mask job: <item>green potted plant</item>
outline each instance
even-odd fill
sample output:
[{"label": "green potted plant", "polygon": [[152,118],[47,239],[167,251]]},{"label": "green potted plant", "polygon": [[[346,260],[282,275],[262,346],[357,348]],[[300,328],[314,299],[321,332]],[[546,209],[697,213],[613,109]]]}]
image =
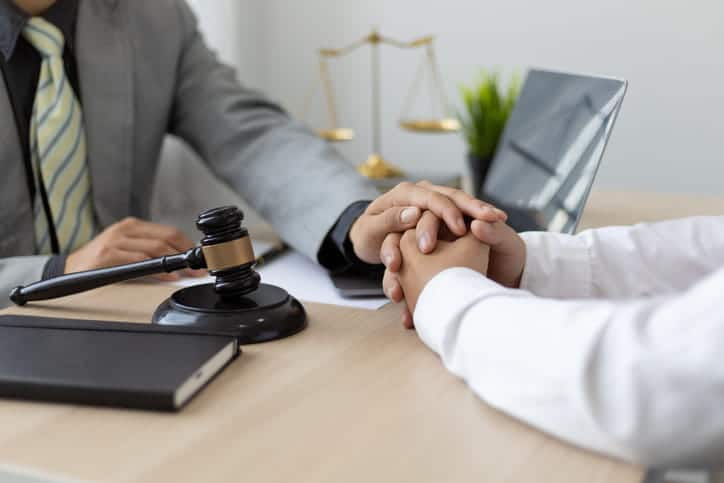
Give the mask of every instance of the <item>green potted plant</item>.
[{"label": "green potted plant", "polygon": [[505,90],[501,85],[499,75],[494,72],[481,71],[477,80],[471,86],[461,86],[460,91],[463,99],[464,111],[458,115],[468,147],[468,162],[475,194],[479,195],[508,117],[512,111],[520,89],[519,75],[513,75]]}]

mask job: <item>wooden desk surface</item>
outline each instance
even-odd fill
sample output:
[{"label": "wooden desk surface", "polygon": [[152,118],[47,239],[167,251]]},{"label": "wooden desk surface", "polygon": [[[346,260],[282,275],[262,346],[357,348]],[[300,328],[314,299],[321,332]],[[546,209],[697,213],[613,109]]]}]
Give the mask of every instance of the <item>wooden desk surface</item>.
[{"label": "wooden desk surface", "polygon": [[612,225],[625,225],[643,222],[650,222],[699,215],[724,215],[724,197],[700,196],[682,194],[637,192],[637,193],[604,190],[592,191],[581,221],[580,229]]},{"label": "wooden desk surface", "polygon": [[[309,304],[310,328],[291,338],[261,345],[245,346],[243,354],[181,412],[173,414],[0,400],[0,461],[91,480],[130,481],[369,482],[381,481],[450,482],[484,481],[541,482],[640,482],[641,471],[563,444],[495,411],[476,398],[465,385],[444,369],[436,356],[421,343],[414,332],[401,329],[397,306],[370,311]],[[12,311],[16,313],[146,322],[158,303],[173,289],[155,284],[128,283]]]},{"label": "wooden desk surface", "polygon": [[[400,328],[398,308],[390,305],[376,312],[309,304],[310,326],[306,331],[283,341],[244,347],[244,353],[180,413],[173,415],[148,412],[0,400],[0,461],[82,479],[112,481],[373,482],[377,481],[454,482],[636,482],[641,480],[642,470],[568,446],[504,415],[483,403],[461,382],[443,368],[438,358],[419,341],[415,333]],[[15,313],[146,322],[154,309],[173,289],[159,285],[134,283],[115,286],[21,309],[9,309]],[[724,214],[724,200],[663,195],[635,195],[595,192],[581,227],[645,221],[695,214]]]}]

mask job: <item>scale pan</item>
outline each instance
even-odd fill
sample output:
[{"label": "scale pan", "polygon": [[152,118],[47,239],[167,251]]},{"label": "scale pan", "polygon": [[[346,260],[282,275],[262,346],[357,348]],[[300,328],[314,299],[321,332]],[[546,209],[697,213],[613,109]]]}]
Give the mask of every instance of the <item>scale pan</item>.
[{"label": "scale pan", "polygon": [[328,141],[335,142],[349,141],[355,138],[355,134],[352,129],[344,128],[335,128],[333,129],[326,129],[318,130],[317,132],[320,137]]},{"label": "scale pan", "polygon": [[443,118],[441,119],[431,119],[409,120],[401,120],[399,124],[403,128],[410,131],[417,132],[437,133],[454,132],[459,131],[461,127],[460,123],[457,119],[451,118]]}]

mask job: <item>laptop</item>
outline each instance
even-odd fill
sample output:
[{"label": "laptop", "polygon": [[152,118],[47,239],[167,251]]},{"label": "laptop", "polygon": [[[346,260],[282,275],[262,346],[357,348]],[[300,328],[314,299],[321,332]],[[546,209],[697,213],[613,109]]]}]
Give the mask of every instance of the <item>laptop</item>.
[{"label": "laptop", "polygon": [[626,91],[627,82],[619,79],[579,75],[533,69],[528,74],[513,111],[506,125],[483,186],[478,188],[479,196],[509,212],[509,225],[520,232],[534,230],[573,233],[577,227]]},{"label": "laptop", "polygon": [[[505,210],[509,215],[508,224],[518,232],[538,230],[565,233],[575,233],[628,86],[626,80],[537,69],[531,69],[527,75],[514,108],[507,122],[483,185],[474,188],[479,197]],[[382,296],[381,276],[332,275],[333,284],[343,296],[352,297]]]}]

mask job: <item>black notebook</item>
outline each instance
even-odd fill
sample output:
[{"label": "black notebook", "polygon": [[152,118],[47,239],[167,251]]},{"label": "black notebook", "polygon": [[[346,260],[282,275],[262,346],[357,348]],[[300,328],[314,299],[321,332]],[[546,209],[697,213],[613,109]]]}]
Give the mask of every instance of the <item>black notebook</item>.
[{"label": "black notebook", "polygon": [[232,335],[185,331],[181,329],[140,324],[14,316],[0,316],[0,397],[162,410],[177,410],[183,406],[231,361],[239,354],[238,341]]}]

